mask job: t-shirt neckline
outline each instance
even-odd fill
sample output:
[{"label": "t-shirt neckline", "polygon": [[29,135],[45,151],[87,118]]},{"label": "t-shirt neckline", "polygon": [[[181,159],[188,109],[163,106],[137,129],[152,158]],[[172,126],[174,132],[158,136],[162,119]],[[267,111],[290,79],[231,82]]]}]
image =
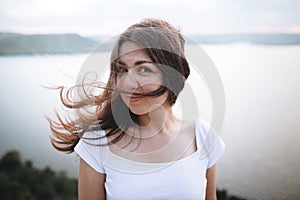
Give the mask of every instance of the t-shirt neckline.
[{"label": "t-shirt neckline", "polygon": [[[173,161],[163,162],[141,162],[132,160],[118,155],[114,153],[110,150],[109,146],[106,146],[107,151],[109,155],[115,158],[132,164],[145,165],[164,165],[178,163],[183,162],[189,159],[190,159],[199,153],[200,149],[199,144],[199,137],[197,132],[198,132],[197,124],[196,120],[193,120],[193,128],[195,136],[194,138],[196,143],[196,151],[184,157]],[[107,138],[105,138],[105,139],[107,143]]]}]

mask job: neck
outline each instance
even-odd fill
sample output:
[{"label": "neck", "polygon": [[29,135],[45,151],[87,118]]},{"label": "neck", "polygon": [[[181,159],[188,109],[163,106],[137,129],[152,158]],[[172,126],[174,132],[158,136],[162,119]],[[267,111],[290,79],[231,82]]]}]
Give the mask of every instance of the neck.
[{"label": "neck", "polygon": [[140,127],[139,128],[140,132],[139,137],[143,138],[147,138],[160,134],[168,133],[169,128],[173,126],[172,125],[176,120],[177,119],[172,109],[172,107],[168,106],[160,106],[160,107],[153,109],[151,112],[144,115],[139,116]]}]

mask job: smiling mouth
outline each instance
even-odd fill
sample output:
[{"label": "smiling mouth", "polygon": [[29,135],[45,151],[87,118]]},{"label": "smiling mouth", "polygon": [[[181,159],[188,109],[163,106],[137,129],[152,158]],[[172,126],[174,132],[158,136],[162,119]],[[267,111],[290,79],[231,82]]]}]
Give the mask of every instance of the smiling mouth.
[{"label": "smiling mouth", "polygon": [[136,102],[140,101],[143,97],[141,96],[130,96],[129,99],[130,102]]}]

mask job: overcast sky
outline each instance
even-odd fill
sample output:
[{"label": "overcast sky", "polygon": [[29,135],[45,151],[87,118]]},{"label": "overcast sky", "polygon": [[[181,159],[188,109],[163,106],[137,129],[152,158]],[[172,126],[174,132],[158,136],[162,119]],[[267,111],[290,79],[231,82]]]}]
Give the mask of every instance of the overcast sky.
[{"label": "overcast sky", "polygon": [[143,18],[150,17],[161,18],[170,22],[177,27],[181,28],[184,34],[193,34],[197,33],[204,34],[239,33],[262,33],[277,32],[300,33],[300,0],[127,0],[120,1],[114,0],[51,0],[47,1],[39,0],[0,0],[0,32],[40,33],[78,33],[84,35],[117,34],[133,23],[138,21]]}]

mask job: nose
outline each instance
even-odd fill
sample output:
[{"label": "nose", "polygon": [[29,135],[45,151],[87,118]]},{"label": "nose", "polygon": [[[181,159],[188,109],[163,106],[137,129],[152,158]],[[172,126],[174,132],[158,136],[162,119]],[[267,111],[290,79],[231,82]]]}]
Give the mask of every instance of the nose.
[{"label": "nose", "polygon": [[139,88],[140,86],[140,85],[137,74],[136,74],[132,71],[129,70],[127,73],[122,76],[120,82],[121,80],[121,85],[123,89],[131,91],[133,91]]}]

